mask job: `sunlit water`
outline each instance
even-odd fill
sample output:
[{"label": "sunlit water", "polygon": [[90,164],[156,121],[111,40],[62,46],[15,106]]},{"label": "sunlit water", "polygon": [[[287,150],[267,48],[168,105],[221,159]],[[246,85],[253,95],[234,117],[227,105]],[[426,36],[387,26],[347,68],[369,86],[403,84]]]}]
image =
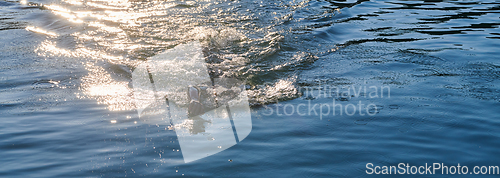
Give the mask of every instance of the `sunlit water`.
[{"label": "sunlit water", "polygon": [[[500,165],[500,93],[500,40],[500,1],[244,1],[93,1],[89,0],[35,1],[0,1],[0,177],[100,177],[173,176],[278,177],[305,176],[364,177],[367,163],[390,166],[405,162],[414,165],[438,162],[453,165],[485,166]],[[132,71],[150,57],[172,47],[194,40],[200,41],[211,75],[238,78],[246,82],[252,108],[253,130],[245,140],[223,152],[188,164],[183,163],[180,149],[173,131],[166,126],[143,124],[138,118],[133,98]],[[375,116],[365,114],[325,116],[273,113],[269,115],[269,109],[286,111],[288,105],[332,103],[332,100],[343,105],[363,103],[376,105],[378,109]],[[390,87],[390,97],[369,98],[368,92],[353,96],[317,95],[329,87],[344,89],[349,86],[362,87]]]}]

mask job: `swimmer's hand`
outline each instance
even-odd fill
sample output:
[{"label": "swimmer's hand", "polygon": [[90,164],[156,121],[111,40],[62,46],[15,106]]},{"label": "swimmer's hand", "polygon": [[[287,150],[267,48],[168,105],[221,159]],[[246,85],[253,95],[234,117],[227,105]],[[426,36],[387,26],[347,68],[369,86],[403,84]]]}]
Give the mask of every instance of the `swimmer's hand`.
[{"label": "swimmer's hand", "polygon": [[197,87],[190,86],[188,89],[189,104],[188,109],[188,116],[191,117],[203,114],[204,112],[204,108],[201,102],[201,98],[200,89]]}]

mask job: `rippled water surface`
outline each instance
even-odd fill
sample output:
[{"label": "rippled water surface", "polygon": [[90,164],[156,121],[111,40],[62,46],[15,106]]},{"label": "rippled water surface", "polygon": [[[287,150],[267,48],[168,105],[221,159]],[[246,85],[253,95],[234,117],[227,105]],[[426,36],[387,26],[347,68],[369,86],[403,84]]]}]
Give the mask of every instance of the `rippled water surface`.
[{"label": "rippled water surface", "polygon": [[[364,177],[367,163],[384,166],[406,163],[417,165],[437,163],[474,166],[499,166],[500,150],[500,1],[402,1],[350,0],[342,1],[324,0],[262,1],[238,0],[231,1],[213,0],[176,1],[98,0],[38,0],[1,1],[0,8],[0,177],[160,177],[178,176],[271,177]],[[252,110],[253,131],[245,140],[227,150],[185,165],[175,133],[166,126],[143,123],[138,117],[133,98],[132,72],[151,57],[173,47],[192,41],[201,41],[210,76],[237,78],[245,82]],[[344,105],[371,104],[376,105],[375,116],[361,113],[323,116],[297,113],[285,114],[290,105],[333,103]],[[344,91],[349,88],[390,88],[390,96],[371,98],[368,92],[343,96],[327,88],[338,88]]]}]

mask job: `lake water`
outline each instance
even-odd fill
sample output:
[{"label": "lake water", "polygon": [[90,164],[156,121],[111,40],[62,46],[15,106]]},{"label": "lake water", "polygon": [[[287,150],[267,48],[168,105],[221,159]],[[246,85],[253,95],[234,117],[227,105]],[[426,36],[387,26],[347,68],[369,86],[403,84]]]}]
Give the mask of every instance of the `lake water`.
[{"label": "lake water", "polygon": [[[52,0],[38,0],[1,1],[0,6],[0,177],[181,177],[367,177],[367,163],[377,166],[396,166],[400,163],[415,166],[438,163],[449,166],[468,166],[468,172],[472,174],[474,166],[500,166],[500,5],[500,1],[449,1],[363,0],[323,1],[309,0],[265,1],[238,0],[230,1],[206,0],[202,1]],[[234,146],[217,154],[189,163],[185,163],[174,131],[165,126],[141,122],[134,105],[132,74],[136,67],[151,57],[175,46],[196,40],[201,42],[205,58],[212,75],[237,78],[245,81],[250,102],[253,128],[249,136]],[[443,177],[439,172],[428,177]]]}]

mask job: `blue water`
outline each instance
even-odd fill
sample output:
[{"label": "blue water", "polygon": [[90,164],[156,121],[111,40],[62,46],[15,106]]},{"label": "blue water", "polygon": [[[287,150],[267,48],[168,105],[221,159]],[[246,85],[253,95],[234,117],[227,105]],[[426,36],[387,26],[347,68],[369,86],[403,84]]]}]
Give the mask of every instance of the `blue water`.
[{"label": "blue water", "polygon": [[[435,163],[467,165],[471,173],[474,166],[500,166],[500,62],[500,1],[306,1],[80,1],[39,0],[35,1],[0,1],[0,177],[279,177],[368,177],[366,163],[372,163],[377,166],[396,166],[400,163],[418,166]],[[211,74],[246,80],[251,106],[253,129],[249,136],[233,147],[214,155],[189,163],[183,163],[181,150],[174,132],[165,126],[142,123],[137,114],[132,93],[131,74],[137,65],[162,51],[192,40],[201,41]],[[337,110],[323,116],[308,113],[308,104],[333,104],[344,106],[366,104],[352,115]],[[370,97],[370,88],[390,88],[390,95]],[[349,88],[367,88],[367,92],[344,94]],[[452,177],[439,174],[425,177]],[[495,177],[499,175],[480,175]]]}]

